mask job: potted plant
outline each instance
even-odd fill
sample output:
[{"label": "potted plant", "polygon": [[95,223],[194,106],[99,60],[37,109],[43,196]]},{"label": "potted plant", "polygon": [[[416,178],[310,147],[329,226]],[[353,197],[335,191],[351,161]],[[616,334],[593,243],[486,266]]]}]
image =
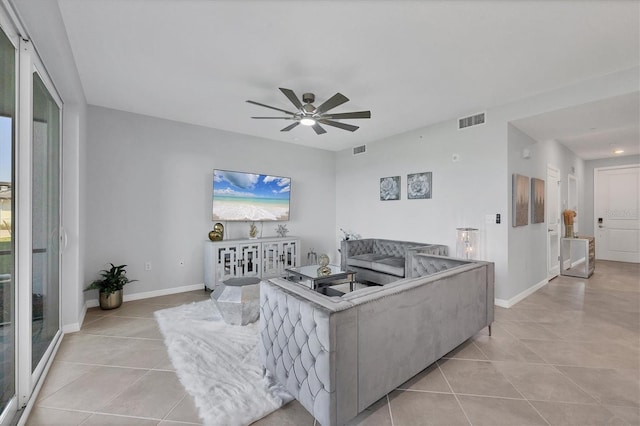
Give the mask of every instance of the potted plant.
[{"label": "potted plant", "polygon": [[122,295],[124,285],[138,280],[131,280],[126,277],[126,272],[125,267],[128,265],[122,265],[116,266],[110,262],[111,268],[100,271],[101,278],[94,281],[84,290],[86,291],[94,289],[99,289],[99,301],[101,309],[106,310],[118,308],[122,303],[123,298]]}]

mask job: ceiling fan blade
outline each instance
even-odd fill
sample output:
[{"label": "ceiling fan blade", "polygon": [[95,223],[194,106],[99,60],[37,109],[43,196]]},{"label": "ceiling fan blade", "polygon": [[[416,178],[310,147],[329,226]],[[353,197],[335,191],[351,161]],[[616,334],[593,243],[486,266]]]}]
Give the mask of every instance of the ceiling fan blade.
[{"label": "ceiling fan blade", "polygon": [[314,113],[317,114],[321,114],[346,102],[350,100],[340,93],[336,93],[335,95],[330,98],[318,107]]},{"label": "ceiling fan blade", "polygon": [[318,120],[319,122],[323,124],[328,125],[353,132],[359,128],[360,127],[348,124],[330,120],[320,119],[322,120]]},{"label": "ceiling fan blade", "polygon": [[282,129],[281,128],[281,132],[289,131],[294,128],[300,124],[298,120],[290,125]]},{"label": "ceiling fan blade", "polygon": [[247,102],[256,105],[268,108],[286,113],[291,115],[295,115],[295,113],[290,111],[285,110],[275,107],[267,105],[253,101],[249,100],[245,101]]},{"label": "ceiling fan blade", "polygon": [[320,118],[333,119],[362,119],[367,118],[365,119],[371,118],[371,111],[359,111],[357,112],[351,112],[331,114],[324,115]]},{"label": "ceiling fan blade", "polygon": [[293,120],[296,118],[292,117],[250,117],[253,119],[278,119]]},{"label": "ceiling fan blade", "polygon": [[326,130],[320,126],[320,125],[316,123],[312,127],[316,133],[318,135],[326,133]]},{"label": "ceiling fan blade", "polygon": [[293,103],[296,108],[301,109],[303,106],[299,99],[292,90],[284,88],[279,88],[284,95]]}]

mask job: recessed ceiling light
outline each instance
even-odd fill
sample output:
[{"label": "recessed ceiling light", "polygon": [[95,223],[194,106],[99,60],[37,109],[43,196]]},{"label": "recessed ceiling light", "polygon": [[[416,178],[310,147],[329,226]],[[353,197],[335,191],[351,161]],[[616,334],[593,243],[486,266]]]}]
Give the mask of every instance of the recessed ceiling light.
[{"label": "recessed ceiling light", "polygon": [[617,149],[612,152],[615,154],[620,154],[624,153],[624,150],[620,149]]}]

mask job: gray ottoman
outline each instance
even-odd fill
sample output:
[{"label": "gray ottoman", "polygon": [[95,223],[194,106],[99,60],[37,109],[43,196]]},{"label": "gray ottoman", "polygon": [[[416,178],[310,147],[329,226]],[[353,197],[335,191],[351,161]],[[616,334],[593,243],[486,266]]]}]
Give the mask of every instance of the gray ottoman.
[{"label": "gray ottoman", "polygon": [[259,301],[260,295],[259,288],[260,278],[232,278],[225,281],[212,292],[211,298],[218,308],[225,322],[234,325],[245,325],[256,321],[259,316]]}]

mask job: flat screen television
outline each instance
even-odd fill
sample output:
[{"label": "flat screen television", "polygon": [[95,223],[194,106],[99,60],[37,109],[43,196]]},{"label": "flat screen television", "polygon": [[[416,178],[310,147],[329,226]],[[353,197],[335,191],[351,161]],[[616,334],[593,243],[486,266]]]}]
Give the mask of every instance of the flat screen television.
[{"label": "flat screen television", "polygon": [[220,170],[214,170],[213,179],[213,192],[212,217],[214,221],[288,221],[290,213],[290,197],[291,179],[286,177],[240,172]]}]

